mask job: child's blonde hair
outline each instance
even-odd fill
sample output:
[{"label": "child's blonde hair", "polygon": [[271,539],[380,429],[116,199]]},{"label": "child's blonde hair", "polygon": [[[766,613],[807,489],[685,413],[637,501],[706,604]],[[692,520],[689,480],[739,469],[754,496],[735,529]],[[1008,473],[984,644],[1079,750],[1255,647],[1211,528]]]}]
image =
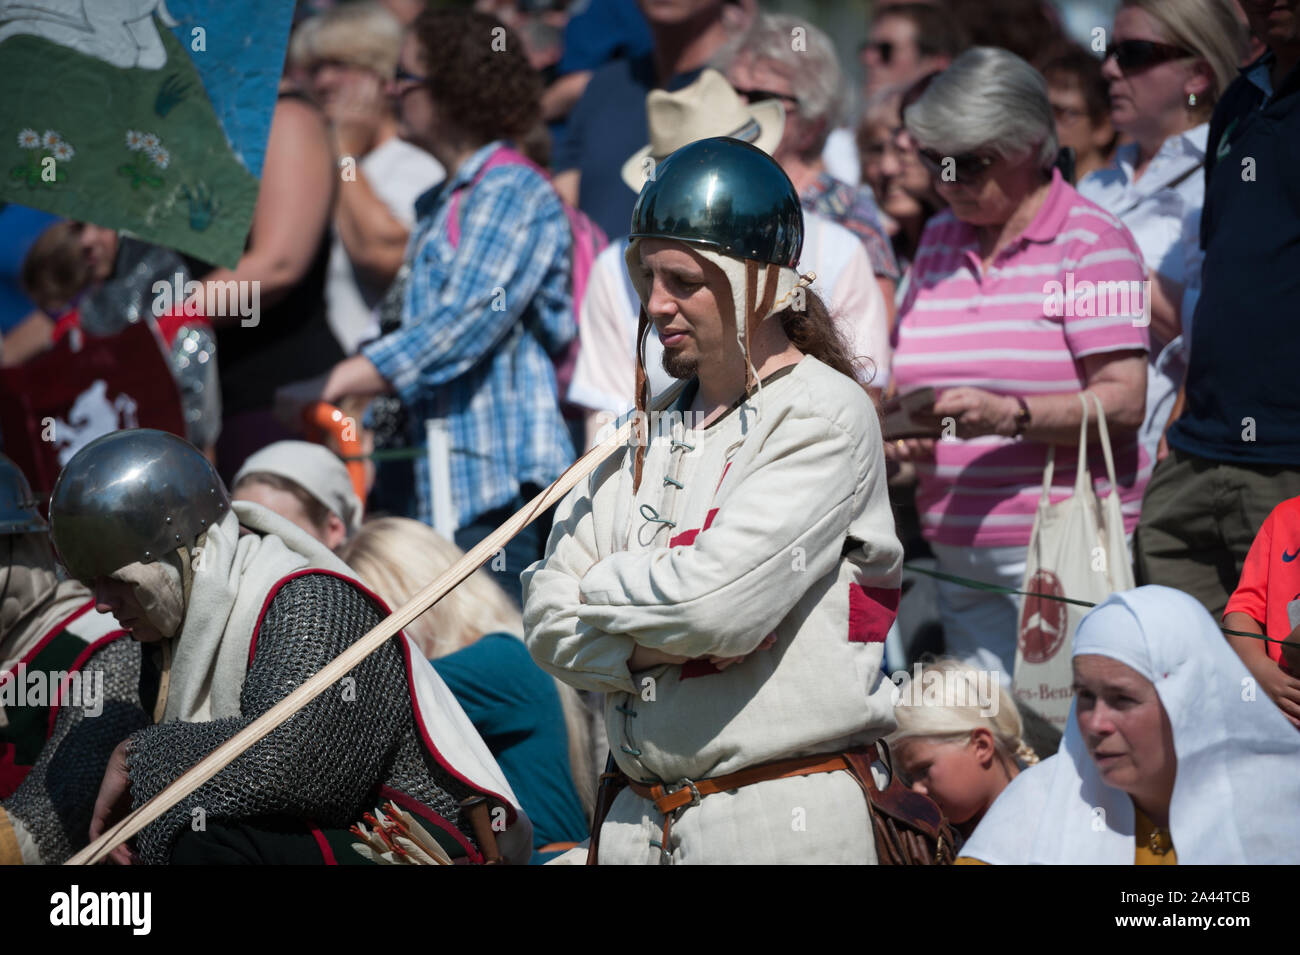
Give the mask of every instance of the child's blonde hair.
[{"label": "child's blonde hair", "polygon": [[[402,605],[465,555],[460,549],[424,523],[406,518],[388,517],[367,521],[341,551],[341,558],[393,609]],[[478,570],[403,629],[429,660],[444,656],[470,645],[488,633],[507,633],[522,639],[523,631],[521,612],[485,570]],[[563,710],[571,773],[585,812],[589,819],[595,802],[590,780],[594,778],[587,710],[573,688],[554,680]]]},{"label": "child's blonde hair", "polygon": [[[1037,754],[1022,738],[1023,727],[1020,715],[1012,696],[997,680],[996,674],[991,674],[999,694],[996,712],[986,717],[979,704],[961,706],[935,705],[918,705],[913,701],[900,700],[894,709],[899,728],[887,738],[893,746],[910,739],[925,739],[939,741],[960,741],[968,738],[972,730],[988,729],[1000,755],[1014,764],[1033,765],[1039,761]],[[920,663],[920,677],[923,681],[927,673],[936,673],[946,681],[967,680],[971,691],[977,686],[981,673],[977,668],[951,657],[941,657]],[[966,694],[967,700],[974,697],[974,692]]]}]

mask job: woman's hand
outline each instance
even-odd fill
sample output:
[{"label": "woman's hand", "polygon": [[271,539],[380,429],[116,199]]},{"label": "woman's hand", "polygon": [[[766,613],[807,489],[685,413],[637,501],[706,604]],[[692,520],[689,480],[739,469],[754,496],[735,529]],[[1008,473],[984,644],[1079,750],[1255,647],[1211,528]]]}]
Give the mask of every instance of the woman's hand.
[{"label": "woman's hand", "polygon": [[[130,779],[127,768],[126,753],[127,741],[123,741],[115,748],[110,757],[94,808],[89,833],[92,842],[123,818],[129,814],[131,806]],[[115,848],[107,856],[114,864],[129,865],[134,862],[134,853],[123,843]]]},{"label": "woman's hand", "polygon": [[351,76],[324,108],[332,129],[338,154],[342,156],[352,156],[358,159],[370,152],[374,147],[380,125],[390,107],[385,95],[382,82],[377,75],[368,72]]},{"label": "woman's hand", "polygon": [[935,440],[930,438],[908,438],[884,443],[884,454],[887,459],[902,462],[933,458]]},{"label": "woman's hand", "polygon": [[962,386],[943,391],[936,400],[933,413],[942,419],[948,417],[955,419],[957,438],[967,438],[995,434],[1007,437],[1014,436],[1020,405],[1016,398],[997,394],[977,388]]}]

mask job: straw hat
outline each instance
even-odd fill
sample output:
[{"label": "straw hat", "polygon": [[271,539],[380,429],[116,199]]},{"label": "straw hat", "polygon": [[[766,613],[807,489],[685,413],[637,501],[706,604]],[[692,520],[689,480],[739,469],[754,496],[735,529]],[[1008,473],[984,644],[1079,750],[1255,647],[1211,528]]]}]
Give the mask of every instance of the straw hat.
[{"label": "straw hat", "polygon": [[657,163],[681,147],[701,139],[723,136],[747,142],[771,155],[779,144],[784,128],[784,110],[778,100],[767,100],[747,105],[720,72],[706,68],[692,84],[674,92],[655,90],[647,94],[647,123],[651,142],[631,156],[622,167],[622,179],[633,191],[639,193],[646,180],[649,165],[645,161],[648,156]]}]

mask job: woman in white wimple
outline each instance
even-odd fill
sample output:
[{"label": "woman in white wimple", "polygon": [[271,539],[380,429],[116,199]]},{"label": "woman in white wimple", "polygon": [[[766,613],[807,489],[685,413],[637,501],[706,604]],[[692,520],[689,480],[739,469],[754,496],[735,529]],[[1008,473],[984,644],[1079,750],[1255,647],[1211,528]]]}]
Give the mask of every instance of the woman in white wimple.
[{"label": "woman in white wimple", "polygon": [[1255,691],[1250,675],[1202,606],[1187,594],[1166,587],[1148,586],[1113,595],[1085,616],[1074,640],[1075,702],[1059,753],[1019,775],[991,807],[965,847],[957,863],[1022,864],[1226,864],[1293,863],[1300,858],[1300,827],[1292,817],[1300,799],[1300,737],[1264,693]]}]

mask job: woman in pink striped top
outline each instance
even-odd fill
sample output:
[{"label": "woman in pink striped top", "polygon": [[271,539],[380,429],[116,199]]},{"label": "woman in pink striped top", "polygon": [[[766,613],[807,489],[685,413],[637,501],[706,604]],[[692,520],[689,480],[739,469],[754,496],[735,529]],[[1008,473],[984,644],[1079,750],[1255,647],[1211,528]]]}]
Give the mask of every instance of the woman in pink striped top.
[{"label": "woman in pink striped top", "polygon": [[[930,385],[938,394],[934,410],[950,429],[938,441],[904,441],[890,447],[892,456],[915,461],[918,478],[917,504],[924,532],[942,571],[1019,589],[1049,444],[1058,444],[1053,502],[1070,495],[1082,409],[1078,394],[1087,389],[1102,399],[1113,447],[1127,534],[1136,526],[1143,488],[1137,431],[1144,418],[1148,341],[1143,262],[1134,240],[1118,219],[1080,196],[1053,168],[1058,146],[1045,81],[1028,63],[1003,49],[973,48],[957,59],[905,113],[905,125],[936,175],[936,187],[951,208],[931,219],[922,237],[897,325],[893,374],[899,393]],[[1018,599],[941,582],[938,601],[949,652],[1010,679],[1015,657]],[[1098,444],[1092,471],[1107,488]]]}]

